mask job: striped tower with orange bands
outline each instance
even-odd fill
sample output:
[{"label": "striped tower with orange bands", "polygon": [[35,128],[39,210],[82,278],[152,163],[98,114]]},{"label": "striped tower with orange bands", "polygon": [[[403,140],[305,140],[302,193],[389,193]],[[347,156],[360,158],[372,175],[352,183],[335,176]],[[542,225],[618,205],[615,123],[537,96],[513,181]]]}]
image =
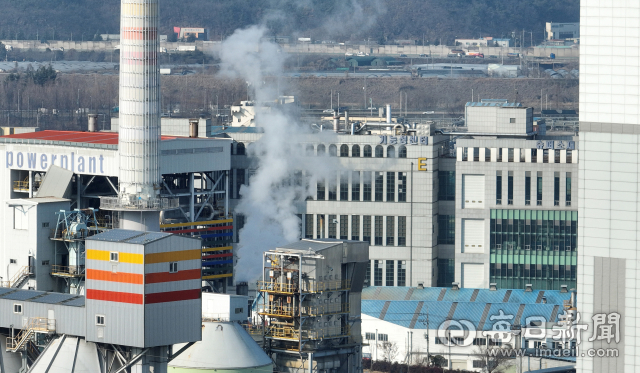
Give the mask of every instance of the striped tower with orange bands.
[{"label": "striped tower with orange bands", "polygon": [[119,189],[121,200],[124,205],[155,200],[158,186],[161,178],[159,167],[160,121],[160,78],[157,62],[157,56],[159,44],[158,31],[158,0],[121,0],[119,108],[119,154],[120,164]]}]

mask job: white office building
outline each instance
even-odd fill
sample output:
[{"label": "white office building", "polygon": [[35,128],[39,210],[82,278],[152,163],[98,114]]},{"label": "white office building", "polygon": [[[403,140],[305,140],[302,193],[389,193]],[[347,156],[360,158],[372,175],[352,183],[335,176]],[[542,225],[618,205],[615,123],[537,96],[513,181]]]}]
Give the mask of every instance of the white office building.
[{"label": "white office building", "polygon": [[[638,190],[640,156],[638,150],[640,139],[640,73],[638,36],[640,32],[640,1],[582,1],[580,15],[581,34],[580,79],[580,161],[579,172],[578,308],[582,321],[589,325],[589,333],[585,333],[578,353],[577,372],[637,372],[640,366],[640,333],[637,309],[640,304],[640,265],[639,261],[640,197]],[[590,357],[596,349],[617,349],[619,357]],[[611,338],[601,333],[612,331]]]}]

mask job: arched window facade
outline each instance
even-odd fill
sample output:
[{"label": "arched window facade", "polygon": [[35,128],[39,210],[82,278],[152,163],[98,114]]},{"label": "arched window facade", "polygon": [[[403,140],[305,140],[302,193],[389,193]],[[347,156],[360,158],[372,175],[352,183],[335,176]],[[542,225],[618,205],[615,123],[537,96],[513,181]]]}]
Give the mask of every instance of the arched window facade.
[{"label": "arched window facade", "polygon": [[314,146],[312,144],[308,144],[306,147],[306,155],[309,156],[313,156],[314,154]]},{"label": "arched window facade", "polygon": [[391,145],[387,147],[387,158],[395,158],[395,147]]},{"label": "arched window facade", "polygon": [[334,157],[338,156],[337,155],[337,146],[333,144],[332,143],[329,147],[329,156]]},{"label": "arched window facade", "polygon": [[236,154],[239,155],[246,155],[246,151],[245,144],[240,142],[236,144]]},{"label": "arched window facade", "polygon": [[372,149],[370,145],[365,145],[364,148],[364,157],[372,157]]},{"label": "arched window facade", "polygon": [[352,157],[360,157],[360,146],[358,145],[353,145],[352,150]]},{"label": "arched window facade", "polygon": [[347,145],[343,144],[340,148],[340,157],[348,157],[349,155],[349,147]]},{"label": "arched window facade", "polygon": [[399,158],[407,158],[407,150],[406,146],[402,145],[401,145],[399,149]]},{"label": "arched window facade", "polygon": [[321,144],[319,144],[317,150],[317,155],[320,156],[324,156],[326,153],[325,145]]},{"label": "arched window facade", "polygon": [[384,157],[384,150],[382,146],[381,145],[377,145],[375,149],[375,156],[376,158],[380,158]]}]

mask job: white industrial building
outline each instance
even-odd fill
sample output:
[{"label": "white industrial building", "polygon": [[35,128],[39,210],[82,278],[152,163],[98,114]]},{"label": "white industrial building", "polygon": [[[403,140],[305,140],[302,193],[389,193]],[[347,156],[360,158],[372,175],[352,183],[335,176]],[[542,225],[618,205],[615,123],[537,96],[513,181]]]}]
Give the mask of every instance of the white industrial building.
[{"label": "white industrial building", "polygon": [[[640,2],[600,2],[582,1],[580,12],[581,42],[580,65],[580,132],[579,213],[580,227],[578,241],[579,254],[578,283],[578,310],[591,331],[601,332],[603,320],[606,328],[612,327],[614,338],[602,338],[601,334],[592,340],[583,340],[578,350],[586,355],[579,355],[577,369],[579,373],[614,372],[634,372],[640,369],[640,339],[638,331],[638,307],[640,303],[640,264],[638,231],[640,227],[640,210],[638,145],[640,141],[640,102],[639,83],[636,77],[640,74],[637,45],[617,47],[618,43],[627,43],[629,35],[636,35],[640,30]],[[618,357],[592,357],[587,353],[592,349],[614,349],[620,353]]]},{"label": "white industrial building", "polygon": [[[392,288],[369,287],[363,290],[362,313],[362,332],[365,343],[362,351],[374,361],[386,360],[402,363],[419,364],[438,355],[445,359],[444,368],[474,371],[481,371],[488,349],[500,349],[523,348],[534,358],[523,357],[524,368],[545,368],[575,365],[575,358],[561,359],[541,359],[540,350],[555,351],[556,355],[563,351],[571,350],[575,344],[575,340],[568,338],[563,341],[559,336],[559,328],[564,328],[563,319],[574,310],[571,304],[572,296],[566,289],[559,291],[535,291],[519,289],[501,289],[417,288],[402,287]],[[520,359],[512,356],[506,364],[515,365],[520,364]]]}]

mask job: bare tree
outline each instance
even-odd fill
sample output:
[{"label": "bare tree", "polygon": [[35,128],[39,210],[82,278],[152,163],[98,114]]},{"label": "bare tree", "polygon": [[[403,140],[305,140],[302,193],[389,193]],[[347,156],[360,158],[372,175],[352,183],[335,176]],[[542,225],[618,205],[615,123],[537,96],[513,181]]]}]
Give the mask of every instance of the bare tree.
[{"label": "bare tree", "polygon": [[512,350],[495,347],[479,346],[476,352],[476,356],[479,357],[482,362],[481,364],[483,369],[482,371],[488,373],[496,373],[505,371],[511,358],[511,354]]},{"label": "bare tree", "polygon": [[386,341],[378,344],[378,346],[380,349],[382,353],[383,360],[389,362],[393,362],[397,356],[399,351],[399,350],[395,342],[393,342]]}]

